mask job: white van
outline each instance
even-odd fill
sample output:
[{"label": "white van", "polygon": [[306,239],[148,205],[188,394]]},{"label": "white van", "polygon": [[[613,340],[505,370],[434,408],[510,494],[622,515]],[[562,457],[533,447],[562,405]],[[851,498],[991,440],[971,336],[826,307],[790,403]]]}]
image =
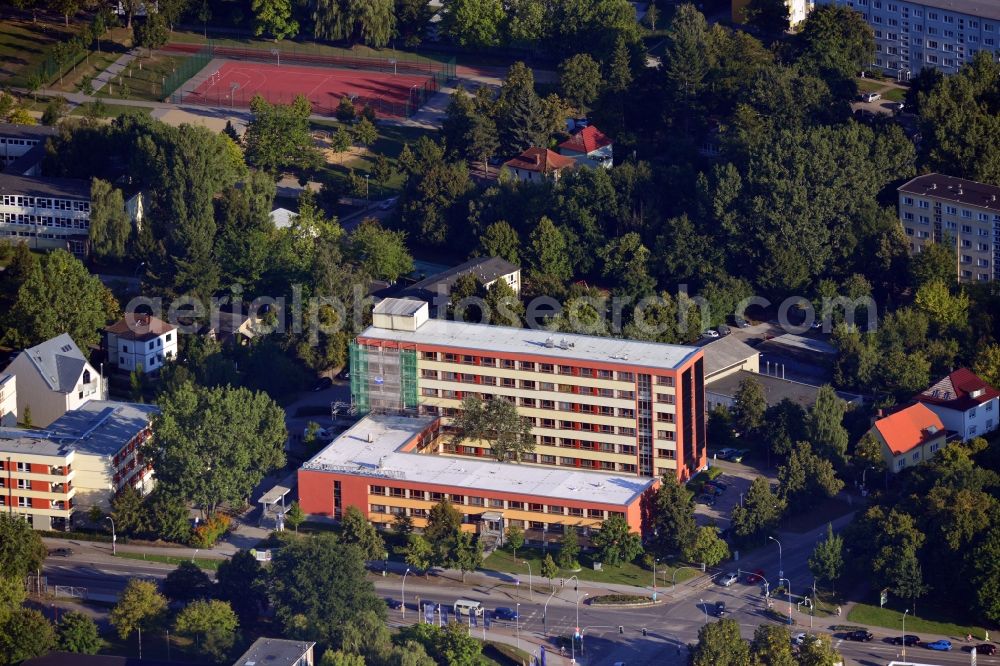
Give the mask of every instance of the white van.
[{"label": "white van", "polygon": [[870,92],[861,94],[861,99],[863,102],[870,103],[878,101],[882,98],[880,94],[881,93]]},{"label": "white van", "polygon": [[456,616],[469,615],[482,616],[483,612],[483,608],[481,602],[477,601],[462,599],[458,599],[454,605],[454,612]]}]

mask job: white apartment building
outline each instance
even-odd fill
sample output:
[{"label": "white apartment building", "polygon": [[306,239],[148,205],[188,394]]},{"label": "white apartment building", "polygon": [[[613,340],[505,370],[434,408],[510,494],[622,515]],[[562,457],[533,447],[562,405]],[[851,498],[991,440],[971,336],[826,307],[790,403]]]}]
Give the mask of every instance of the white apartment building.
[{"label": "white apartment building", "polygon": [[68,411],[80,408],[86,401],[103,399],[107,392],[100,374],[86,359],[69,335],[65,333],[21,352],[6,368],[5,373],[16,375],[16,412],[19,419],[24,422],[30,409],[31,426],[45,428]]},{"label": "white apartment building", "polygon": [[57,135],[58,130],[54,127],[39,125],[21,125],[5,123],[0,123],[0,171],[30,151],[37,146],[43,146],[48,137]]},{"label": "white apartment building", "polygon": [[9,373],[0,373],[0,427],[12,427],[17,425],[16,382],[16,376]]},{"label": "white apartment building", "polygon": [[106,512],[114,495],[129,484],[144,494],[152,488],[152,467],[142,458],[141,447],[151,435],[150,420],[159,411],[155,406],[93,400],[59,418],[45,429],[0,428],[0,510],[21,515],[40,531],[70,529],[74,513],[84,514],[95,506]]},{"label": "white apartment building", "polygon": [[130,312],[117,322],[105,328],[104,340],[108,363],[112,366],[126,372],[138,371],[144,373],[158,370],[177,355],[177,331],[175,327],[151,315]]},{"label": "white apartment building", "polygon": [[907,80],[925,67],[935,68],[945,73],[954,73],[979,51],[989,51],[995,59],[1000,57],[1000,2],[996,0],[815,0],[816,5],[831,4],[851,7],[862,14],[875,32],[876,52],[874,66],[901,80]]},{"label": "white apartment building", "polygon": [[1000,278],[1000,187],[933,173],[914,178],[898,188],[900,220],[912,255],[921,252],[924,246],[930,242],[957,244],[958,263],[955,274],[963,281],[988,281]]},{"label": "white apartment building", "polygon": [[2,172],[0,176],[0,238],[27,243],[34,249],[65,249],[76,255],[86,255],[89,235],[90,202],[90,182],[78,179],[29,177]]},{"label": "white apartment building", "polygon": [[[814,5],[814,0],[785,0],[785,4],[788,10],[789,20],[789,27],[795,29],[801,22],[805,20]],[[732,19],[735,23],[746,23],[746,10],[751,0],[733,0],[731,5]]]},{"label": "white apartment building", "polygon": [[1000,392],[968,369],[962,368],[944,377],[932,386],[915,397],[917,401],[923,404],[940,418],[945,428],[957,434],[962,441],[987,435],[1000,427]]}]

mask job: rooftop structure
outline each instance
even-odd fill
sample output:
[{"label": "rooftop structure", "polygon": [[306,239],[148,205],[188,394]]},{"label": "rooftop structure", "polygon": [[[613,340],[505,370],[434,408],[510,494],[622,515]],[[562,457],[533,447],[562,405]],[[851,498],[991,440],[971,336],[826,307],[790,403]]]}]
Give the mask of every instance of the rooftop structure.
[{"label": "rooftop structure", "polygon": [[558,179],[560,172],[565,169],[573,168],[576,163],[571,157],[563,156],[546,148],[530,147],[517,156],[504,163],[504,167],[509,168],[517,179],[531,181],[549,178]]},{"label": "rooftop structure", "polygon": [[121,339],[137,341],[149,341],[176,329],[176,327],[162,320],[151,315],[134,312],[127,312],[120,320],[105,328],[106,332],[110,333]]},{"label": "rooftop structure", "polygon": [[560,151],[570,151],[575,153],[588,154],[596,151],[601,148],[609,146],[613,143],[611,139],[596,127],[592,125],[588,125],[565,141],[559,144]]},{"label": "rooftop structure", "polygon": [[313,666],[314,661],[313,652],[315,643],[308,641],[298,641],[263,637],[257,639],[243,655],[233,662],[233,666]]},{"label": "rooftop structure", "polygon": [[488,287],[500,279],[505,279],[516,294],[520,290],[520,267],[498,257],[477,257],[437,274],[433,275],[410,286],[402,291],[401,296],[418,298],[429,302],[441,295],[450,294],[454,285],[461,276],[472,274],[480,284]]},{"label": "rooftop structure", "polygon": [[89,202],[91,185],[89,181],[81,179],[46,177],[30,177],[6,173],[0,173],[0,196],[11,195],[34,197],[52,197],[64,199],[76,199]]},{"label": "rooftop structure", "polygon": [[1000,187],[937,173],[932,173],[915,177],[897,188],[899,192],[919,196],[930,196],[939,199],[1000,212]]},{"label": "rooftop structure", "polygon": [[1000,392],[987,383],[967,368],[962,368],[949,374],[921,393],[916,398],[919,402],[939,405],[962,411],[987,403],[1000,396]]},{"label": "rooftop structure", "polygon": [[[806,409],[810,408],[815,404],[819,387],[790,380],[780,377],[743,370],[738,371],[712,380],[706,388],[707,398],[709,409],[719,405],[731,407],[735,404],[735,397],[741,383],[747,379],[755,381],[761,386],[768,406],[773,406],[786,399]],[[859,396],[838,391],[837,395],[849,403],[859,401]]]},{"label": "rooftop structure", "polygon": [[924,405],[917,403],[876,421],[874,426],[893,455],[898,456],[906,453],[932,440],[940,438],[945,431],[944,426],[940,418]]},{"label": "rooftop structure", "polygon": [[413,417],[373,415],[361,420],[303,465],[302,470],[329,471],[443,486],[467,492],[498,492],[522,494],[539,498],[565,500],[584,500],[614,504],[630,504],[652,486],[654,479],[609,474],[450,457],[415,452],[418,437],[432,427],[437,419],[430,417]]},{"label": "rooftop structure", "polygon": [[0,123],[0,137],[45,141],[48,137],[58,135],[58,128],[52,126],[40,125],[24,125],[8,123]]},{"label": "rooftop structure", "polygon": [[[751,370],[755,372],[759,369],[759,353],[753,348],[735,336],[730,334],[708,342],[700,347],[704,351],[705,365],[705,377],[707,382],[711,382],[714,378],[728,374],[728,370],[741,368]],[[752,364],[752,368],[746,367]]]}]

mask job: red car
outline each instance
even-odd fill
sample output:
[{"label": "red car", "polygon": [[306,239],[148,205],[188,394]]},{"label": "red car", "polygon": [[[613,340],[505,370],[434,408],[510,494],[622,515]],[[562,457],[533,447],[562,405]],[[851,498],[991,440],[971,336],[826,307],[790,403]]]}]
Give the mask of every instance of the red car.
[{"label": "red car", "polygon": [[764,582],[764,571],[760,569],[745,574],[744,581],[747,584],[759,584]]}]

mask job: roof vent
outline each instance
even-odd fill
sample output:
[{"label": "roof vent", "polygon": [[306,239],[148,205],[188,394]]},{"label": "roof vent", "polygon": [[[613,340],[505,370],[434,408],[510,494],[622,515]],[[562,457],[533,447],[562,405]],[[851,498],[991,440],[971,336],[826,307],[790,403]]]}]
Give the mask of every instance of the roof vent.
[{"label": "roof vent", "polygon": [[978,389],[975,389],[970,392],[970,396],[973,398],[978,398],[982,396],[985,392],[985,389],[981,388],[976,388]]},{"label": "roof vent", "polygon": [[568,349],[570,348],[570,344],[568,340],[564,338],[562,338],[559,343],[560,348],[564,350]]},{"label": "roof vent", "polygon": [[929,434],[935,434],[939,431],[937,426],[932,424],[927,427],[926,430]]},{"label": "roof vent", "polygon": [[936,190],[937,188],[937,184],[932,182],[929,188],[931,190]]},{"label": "roof vent", "polygon": [[990,200],[991,202],[995,202],[996,200],[996,196],[997,195],[994,194],[990,195]]},{"label": "roof vent", "polygon": [[958,186],[956,193],[959,195],[961,195],[963,194],[963,190],[961,186]]},{"label": "roof vent", "polygon": [[374,442],[374,435],[372,432],[368,432],[366,437],[367,441],[367,442],[372,443]]},{"label": "roof vent", "polygon": [[548,337],[545,341],[545,347],[548,348],[553,348],[555,345],[554,340],[552,337]]}]

